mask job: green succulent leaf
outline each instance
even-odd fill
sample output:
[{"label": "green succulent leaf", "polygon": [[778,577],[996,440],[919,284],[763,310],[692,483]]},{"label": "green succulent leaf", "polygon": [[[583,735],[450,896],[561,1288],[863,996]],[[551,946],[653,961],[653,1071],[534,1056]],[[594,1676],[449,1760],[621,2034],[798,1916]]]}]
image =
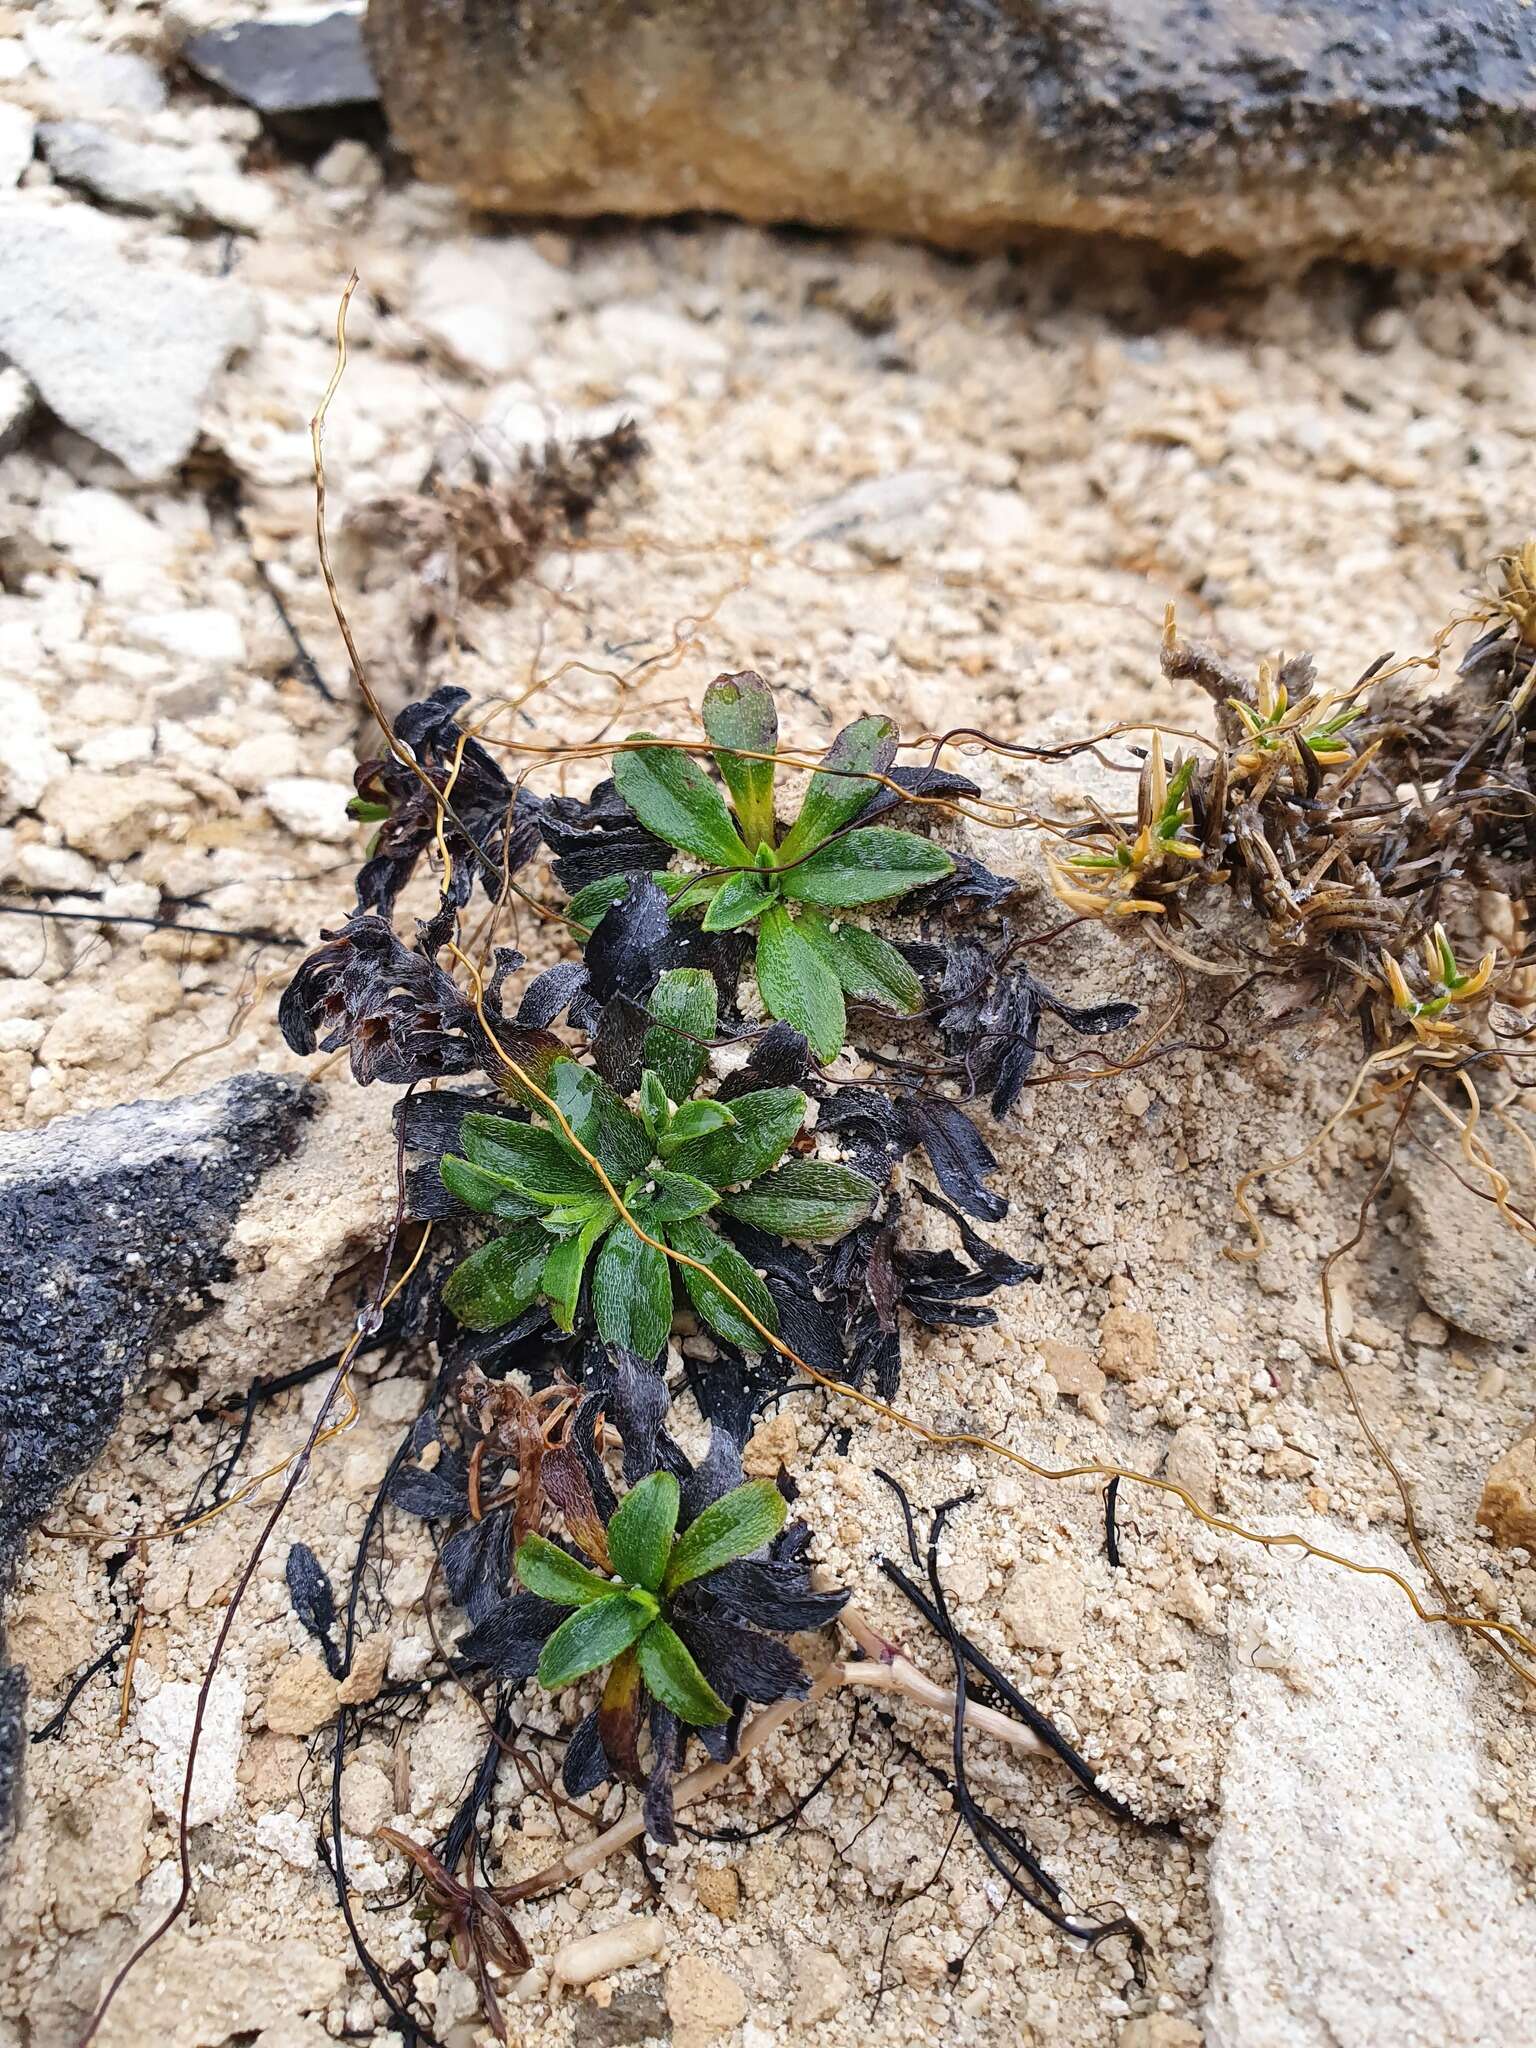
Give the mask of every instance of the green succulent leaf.
[{"label": "green succulent leaf", "polygon": [[730,1122],[676,1146],[667,1156],[670,1168],[701,1179],[717,1189],[747,1183],[777,1163],[802,1126],[807,1100],[799,1089],[779,1088],[754,1091],[736,1098],[729,1106]]},{"label": "green succulent leaf", "polygon": [[787,1516],[787,1503],[771,1480],[763,1479],[745,1482],[707,1507],[688,1525],[674,1544],[662,1585],[667,1595],[726,1564],[757,1551],[771,1541],[783,1527]]},{"label": "green succulent leaf", "polygon": [[897,728],[889,718],[869,715],[848,726],[837,735],[810,784],[800,814],[779,850],[780,865],[800,859],[857,817],[873,799],[880,785],[869,777],[888,773],[897,751]]},{"label": "green succulent leaf", "polygon": [[645,1183],[632,1184],[634,1194],[626,1193],[626,1202],[641,1223],[651,1231],[672,1222],[685,1220],[705,1213],[720,1201],[718,1190],[704,1181],[683,1173],[658,1168],[649,1177],[649,1192],[645,1191]]},{"label": "green succulent leaf", "polygon": [[[652,872],[647,878],[629,870],[600,878],[579,890],[568,902],[566,914],[576,926],[585,928],[585,936],[589,936],[612,905],[625,897],[632,882],[638,879],[650,879],[671,901],[696,884],[698,877],[662,870]],[[696,908],[701,899],[696,887],[689,900]],[[703,885],[706,896],[715,884]]]},{"label": "green succulent leaf", "polygon": [[642,1479],[624,1496],[607,1527],[609,1549],[615,1572],[632,1586],[640,1586],[654,1593],[659,1589],[671,1551],[680,1500],[678,1482],[670,1472],[658,1471]]},{"label": "green succulent leaf", "polygon": [[694,1041],[714,1038],[717,1024],[717,988],[712,976],[702,969],[675,969],[662,974],[650,999],[650,1010],[657,1024],[646,1033],[642,1050],[643,1065],[658,1072],[670,1100],[680,1103],[690,1095],[707,1062],[707,1049]]},{"label": "green succulent leaf", "polygon": [[707,1098],[686,1102],[678,1108],[657,1144],[661,1158],[669,1158],[685,1145],[714,1133],[734,1126],[736,1119],[729,1106]]},{"label": "green succulent leaf", "polygon": [[[614,763],[614,779],[624,799],[646,829],[713,868],[750,867],[752,855],[737,832],[718,789],[690,757],[678,747],[654,744],[619,754]],[[655,735],[640,733],[629,736],[636,741],[655,741]]]},{"label": "green succulent leaf", "polygon": [[[596,1156],[612,1180],[621,1185],[642,1169],[652,1157],[652,1141],[640,1117],[636,1116],[600,1075],[566,1058],[552,1068],[548,1090],[579,1141]],[[556,1132],[557,1138],[564,1144],[563,1133]]]},{"label": "green succulent leaf", "polygon": [[542,1272],[549,1250],[549,1237],[537,1223],[527,1224],[493,1240],[470,1255],[450,1276],[443,1293],[444,1305],[468,1328],[479,1331],[496,1330],[520,1317],[539,1295]]},{"label": "green succulent leaf", "polygon": [[547,1690],[557,1690],[611,1662],[646,1632],[653,1622],[653,1614],[623,1591],[616,1589],[578,1609],[558,1627],[545,1644],[537,1665],[537,1679]]},{"label": "green succulent leaf", "polygon": [[763,871],[747,868],[724,879],[705,912],[701,929],[712,932],[737,929],[753,921],[776,900],[776,891],[765,881]]},{"label": "green succulent leaf", "polygon": [[567,1333],[573,1329],[583,1273],[592,1247],[616,1220],[617,1212],[607,1200],[596,1206],[574,1234],[565,1238],[551,1250],[546,1260],[541,1280],[541,1292],[548,1301],[556,1326]]},{"label": "green succulent leaf", "polygon": [[544,1205],[602,1193],[601,1186],[585,1162],[573,1153],[556,1133],[541,1125],[519,1123],[477,1112],[464,1116],[459,1140],[472,1165],[504,1181],[510,1190]]},{"label": "green succulent leaf", "polygon": [[656,1072],[648,1068],[642,1074],[638,1093],[640,1116],[653,1143],[667,1130],[672,1114],[663,1080]]},{"label": "green succulent leaf", "polygon": [[517,1191],[505,1177],[488,1172],[452,1155],[444,1155],[439,1164],[439,1176],[446,1190],[474,1209],[512,1222],[541,1214],[541,1204]]},{"label": "green succulent leaf", "polygon": [[696,1726],[714,1726],[729,1720],[730,1708],[712,1689],[687,1647],[667,1623],[658,1619],[640,1637],[637,1652],[642,1675],[651,1694],[685,1723]]},{"label": "green succulent leaf", "polygon": [[892,899],[951,873],[955,864],[949,854],[932,842],[911,833],[877,826],[855,829],[813,851],[801,865],[783,871],[779,882],[784,894],[795,899],[840,909]]},{"label": "green succulent leaf", "polygon": [[921,982],[913,967],[896,948],[872,932],[845,922],[836,925],[808,906],[795,921],[800,932],[837,977],[846,996],[883,1004],[902,1013],[913,1013],[923,1008],[924,994]]},{"label": "green succulent leaf", "polygon": [[774,754],[777,745],[778,723],[772,694],[760,676],[753,672],[719,676],[705,693],[701,714],[706,732],[716,747],[715,762],[733,800],[745,845],[754,850],[760,843],[773,844],[775,826],[773,797],[775,770],[773,760],[745,759],[735,749],[751,754]]},{"label": "green succulent leaf", "polygon": [[[666,1237],[673,1248],[698,1261],[756,1315],[767,1330],[776,1334],[778,1326],[775,1308],[760,1278],[739,1252],[703,1222],[696,1219],[669,1224]],[[762,1351],[765,1340],[756,1327],[720,1291],[711,1278],[689,1265],[679,1267],[690,1302],[707,1323],[729,1342],[753,1353]]]},{"label": "green succulent leaf", "polygon": [[847,1234],[871,1212],[878,1190],[872,1182],[853,1169],[835,1162],[793,1158],[780,1168],[738,1192],[724,1196],[720,1205],[727,1214],[775,1235],[800,1242],[831,1243]]},{"label": "green succulent leaf", "polygon": [[540,1597],[560,1605],[579,1607],[608,1596],[616,1590],[612,1582],[581,1563],[559,1545],[536,1533],[529,1533],[519,1545],[515,1560],[517,1577],[526,1589]]},{"label": "green succulent leaf", "polygon": [[637,1236],[627,1224],[620,1222],[610,1231],[594,1264],[591,1290],[593,1310],[599,1333],[607,1344],[628,1349],[649,1362],[662,1350],[672,1323],[673,1301],[669,1263],[664,1253]]},{"label": "green succulent leaf", "polygon": [[759,925],[755,967],[759,989],[768,1012],[804,1033],[817,1057],[824,1062],[835,1059],[842,1048],[846,1031],[846,1012],[838,976],[802,934],[781,904],[764,913]]}]

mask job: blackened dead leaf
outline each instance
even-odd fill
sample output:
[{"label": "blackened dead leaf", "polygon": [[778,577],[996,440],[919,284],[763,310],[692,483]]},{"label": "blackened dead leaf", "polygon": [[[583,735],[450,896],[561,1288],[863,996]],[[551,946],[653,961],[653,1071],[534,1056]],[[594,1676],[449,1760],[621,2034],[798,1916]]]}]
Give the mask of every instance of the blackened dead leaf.
[{"label": "blackened dead leaf", "polygon": [[417,768],[391,754],[360,765],[355,780],[361,802],[389,807],[356,883],[358,911],[390,917],[420,858],[441,831],[454,871],[447,893],[456,908],[467,902],[477,874],[488,896],[497,896],[505,876],[523,867],[539,847],[539,801],[515,789],[480,742],[465,737],[455,715],[470,699],[466,689],[444,686],[421,702],[406,706],[394,721],[394,734]]},{"label": "blackened dead leaf", "polygon": [[308,1633],[320,1644],[328,1671],[333,1678],[341,1675],[343,1660],[340,1649],[334,1639],[335,1603],[331,1583],[313,1550],[302,1542],[290,1546],[286,1564],[286,1579],[295,1616]]},{"label": "blackened dead leaf", "polygon": [[665,870],[673,856],[673,848],[644,828],[620,795],[614,782],[607,778],[584,800],[556,796],[547,800],[538,823],[543,839],[554,855],[553,873],[569,894],[615,874]]}]

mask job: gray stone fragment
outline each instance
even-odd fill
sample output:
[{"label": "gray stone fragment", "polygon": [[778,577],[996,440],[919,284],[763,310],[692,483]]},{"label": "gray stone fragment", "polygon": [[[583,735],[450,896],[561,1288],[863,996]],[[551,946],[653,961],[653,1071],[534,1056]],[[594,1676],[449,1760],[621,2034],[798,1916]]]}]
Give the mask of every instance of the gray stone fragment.
[{"label": "gray stone fragment", "polygon": [[[1471,1336],[1518,1345],[1536,1336],[1536,1252],[1456,1175],[1467,1171],[1458,1156],[1454,1165],[1435,1157],[1415,1160],[1405,1179],[1406,1201],[1413,1227],[1410,1240],[1419,1295],[1427,1307],[1457,1329]],[[1516,1202],[1526,1198],[1517,1190]]]},{"label": "gray stone fragment", "polygon": [[60,419],[121,460],[136,477],[151,482],[174,470],[194,446],[209,390],[231,354],[256,340],[258,307],[252,293],[231,282],[129,262],[119,254],[109,226],[85,207],[18,207],[0,215],[0,355],[13,360]]},{"label": "gray stone fragment", "polygon": [[[1231,1740],[1220,1789],[1220,1821],[1207,1862],[1215,1954],[1203,2022],[1206,2048],[1488,2048],[1527,2039],[1536,1999],[1536,1905],[1520,1891],[1491,1803],[1472,1706],[1477,1678],[1453,1632],[1421,1623],[1393,1584],[1277,1552],[1263,1563],[1254,1593],[1231,1603]],[[1336,1553],[1418,1579],[1417,1568],[1395,1539],[1303,1517],[1299,1532]]]},{"label": "gray stone fragment", "polygon": [[1485,262],[1528,232],[1536,135],[1536,12],[1512,0],[1343,0],[1303,7],[1281,0],[1212,7],[1207,0],[902,0],[655,0],[547,0],[536,9],[496,0],[371,0],[367,34],[391,131],[424,175],[482,206],[524,213],[652,215],[699,209],[910,234],[961,246],[990,246],[1039,228],[1145,237],[1194,255],[1213,250],[1297,261],[1324,251],[1466,264]]},{"label": "gray stone fragment", "polygon": [[199,74],[265,115],[294,115],[374,102],[379,96],[363,38],[361,5],[318,15],[312,10],[296,9],[199,35],[183,45],[182,56]]},{"label": "gray stone fragment", "polygon": [[210,222],[253,233],[268,222],[276,203],[264,185],[241,174],[234,152],[220,142],[183,146],[130,140],[90,121],[62,121],[42,124],[37,135],[52,171],[59,181],[84,187],[117,207],[149,213],[166,213],[195,222]]},{"label": "gray stone fragment", "polygon": [[[57,1121],[42,1131],[0,1134],[0,1595],[6,1588],[23,1535],[61,1489],[100,1453],[119,1421],[125,1396],[155,1353],[208,1306],[203,1291],[229,1271],[224,1250],[231,1226],[264,1171],[294,1150],[313,1105],[308,1084],[286,1077],[247,1073],[194,1096],[163,1102],[142,1102]],[[24,1680],[0,1655],[0,1839],[7,1832],[14,1806]]]}]

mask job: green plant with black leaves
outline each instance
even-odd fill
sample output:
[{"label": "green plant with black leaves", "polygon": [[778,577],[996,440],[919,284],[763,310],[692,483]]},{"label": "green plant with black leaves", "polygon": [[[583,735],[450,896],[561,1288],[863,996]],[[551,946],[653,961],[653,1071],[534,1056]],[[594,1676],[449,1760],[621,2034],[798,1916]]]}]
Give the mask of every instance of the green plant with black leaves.
[{"label": "green plant with black leaves", "polygon": [[553,1118],[527,1123],[478,1112],[464,1116],[459,1136],[464,1156],[444,1156],[440,1176],[451,1194],[507,1227],[455,1270],[443,1297],[458,1319],[475,1330],[500,1329],[542,1297],[560,1329],[573,1329],[590,1261],[589,1299],[603,1341],[652,1360],[664,1345],[673,1320],[673,1261],[628,1225],[581,1148],[593,1155],[643,1231],[700,1265],[675,1264],[693,1308],[719,1335],[749,1351],[762,1350],[764,1338],[721,1288],[745,1303],[770,1332],[778,1329],[773,1302],[751,1265],[707,1220],[715,1212],[799,1243],[833,1243],[869,1215],[878,1191],[865,1176],[839,1163],[784,1156],[803,1126],[807,1101],[796,1087],[764,1088],[725,1102],[694,1095],[716,1025],[717,987],[702,970],[678,969],[662,975],[653,994],[636,1109],[629,1107],[600,1075],[564,1057],[550,1067],[547,1088],[579,1144]]},{"label": "green plant with black leaves", "polygon": [[[702,874],[659,871],[654,878],[671,899],[673,914],[700,911],[704,931],[725,932],[756,926],[756,980],[767,1012],[802,1031],[821,1060],[836,1058],[846,1031],[845,997],[873,1001],[909,1015],[923,1007],[923,989],[910,963],[888,941],[846,917],[847,912],[889,902],[953,873],[954,862],[943,849],[911,831],[856,823],[878,794],[895,758],[898,734],[890,719],[867,715],[841,730],[812,778],[796,820],[783,832],[774,807],[778,721],[771,693],[761,678],[751,673],[718,679],[705,694],[701,713],[725,793],[684,750],[638,733],[614,763],[614,780],[622,797],[646,829],[704,866]],[[592,928],[628,885],[628,876],[615,874],[590,885],[574,896],[569,911],[577,925]]]},{"label": "green plant with black leaves", "polygon": [[770,1481],[747,1481],[705,1507],[679,1536],[680,1484],[669,1471],[657,1471],[639,1481],[621,1500],[605,1530],[611,1578],[586,1566],[561,1546],[536,1533],[525,1536],[515,1555],[516,1575],[525,1589],[543,1601],[573,1610],[545,1640],[536,1666],[537,1681],[552,1692],[611,1665],[603,1695],[602,1713],[619,1714],[632,1704],[642,1683],[652,1697],[690,1726],[716,1726],[728,1720],[731,1705],[719,1696],[669,1618],[671,1602],[685,1587],[767,1545],[783,1528],[787,1511],[784,1499]]}]

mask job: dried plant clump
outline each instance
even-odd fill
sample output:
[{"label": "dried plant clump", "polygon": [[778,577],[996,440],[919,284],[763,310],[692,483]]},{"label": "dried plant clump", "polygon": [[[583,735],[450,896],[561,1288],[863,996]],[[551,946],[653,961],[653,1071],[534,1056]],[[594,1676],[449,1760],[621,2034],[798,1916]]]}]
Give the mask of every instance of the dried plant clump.
[{"label": "dried plant clump", "polygon": [[477,447],[451,477],[434,468],[419,492],[372,500],[350,517],[349,529],[364,540],[387,548],[415,572],[412,619],[419,646],[447,638],[464,605],[503,603],[545,553],[585,537],[594,511],[622,480],[634,473],[647,449],[633,421],[623,420],[609,431],[523,449],[512,466]]},{"label": "dried plant clump", "polygon": [[[1253,682],[1177,634],[1170,615],[1161,658],[1166,677],[1198,683],[1216,702],[1218,738],[1211,750],[1167,757],[1158,734],[1146,752],[1133,820],[1098,814],[1093,824],[1063,828],[1051,871],[1061,901],[1082,917],[1155,920],[1178,956],[1193,965],[1212,964],[1210,952],[1190,952],[1213,941],[1228,962],[1278,967],[1341,1011],[1358,1016],[1367,1050],[1387,1045],[1408,1021],[1420,1036],[1432,1017],[1440,1034],[1498,989],[1493,959],[1464,974],[1455,958],[1480,955],[1474,892],[1487,888],[1511,898],[1525,936],[1512,965],[1529,958],[1536,885],[1536,789],[1527,755],[1533,697],[1535,544],[1499,563],[1500,592],[1471,615],[1487,628],[1468,650],[1452,688],[1434,696],[1383,657],[1345,690],[1320,688],[1309,656],[1261,664]],[[1233,896],[1260,921],[1252,940],[1200,911]],[[1428,964],[1428,984],[1416,989],[1420,951]]]}]

